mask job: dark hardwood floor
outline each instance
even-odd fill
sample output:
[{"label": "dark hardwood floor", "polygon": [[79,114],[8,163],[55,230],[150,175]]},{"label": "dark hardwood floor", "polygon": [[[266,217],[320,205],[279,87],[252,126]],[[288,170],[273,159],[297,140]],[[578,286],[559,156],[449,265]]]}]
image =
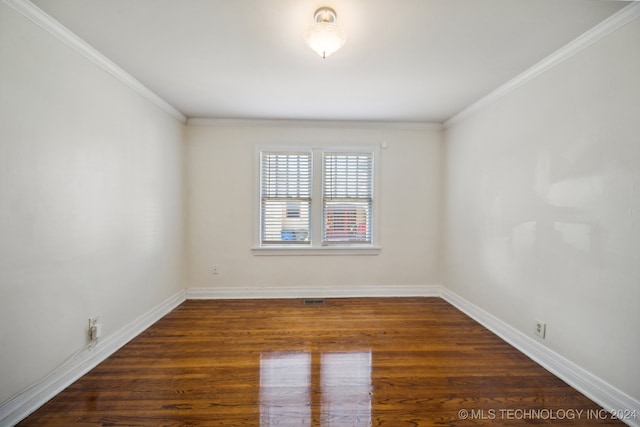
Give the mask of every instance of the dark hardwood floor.
[{"label": "dark hardwood floor", "polygon": [[184,303],[19,424],[23,426],[62,426],[85,425],[124,426],[427,426],[530,425],[623,425],[581,394],[564,383],[440,298],[368,298],[364,299],[327,299],[325,304],[304,305],[300,300],[191,300]]}]

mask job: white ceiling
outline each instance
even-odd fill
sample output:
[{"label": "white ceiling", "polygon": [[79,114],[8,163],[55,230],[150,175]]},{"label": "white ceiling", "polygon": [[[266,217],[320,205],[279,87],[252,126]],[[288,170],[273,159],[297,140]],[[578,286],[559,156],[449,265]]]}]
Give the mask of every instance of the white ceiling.
[{"label": "white ceiling", "polygon": [[[42,9],[188,117],[240,118],[247,119],[365,120],[443,122],[474,102],[535,64],[625,6],[627,2],[595,0],[32,0]],[[331,6],[337,11],[339,25],[349,34],[344,48],[324,61],[304,44],[302,33],[313,21],[313,13],[319,6]]]}]

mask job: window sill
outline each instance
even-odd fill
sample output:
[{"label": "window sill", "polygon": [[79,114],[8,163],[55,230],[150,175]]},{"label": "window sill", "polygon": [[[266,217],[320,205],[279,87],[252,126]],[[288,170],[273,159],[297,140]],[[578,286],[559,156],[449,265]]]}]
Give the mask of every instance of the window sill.
[{"label": "window sill", "polygon": [[333,246],[311,247],[270,246],[254,246],[252,249],[253,254],[257,256],[351,256],[356,255],[363,256],[379,255],[381,248],[378,246]]}]

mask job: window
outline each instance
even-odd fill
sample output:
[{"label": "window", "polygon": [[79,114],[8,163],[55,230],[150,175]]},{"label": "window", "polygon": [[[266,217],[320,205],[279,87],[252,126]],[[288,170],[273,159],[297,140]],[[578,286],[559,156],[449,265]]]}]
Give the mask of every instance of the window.
[{"label": "window", "polygon": [[262,244],[308,244],[310,235],[311,177],[311,153],[296,153],[264,152],[261,156],[261,240]]},{"label": "window", "polygon": [[375,150],[347,150],[313,148],[305,150],[277,149],[259,149],[259,216],[257,249],[362,249],[375,249],[374,240],[375,201],[374,192],[375,177],[374,172]]},{"label": "window", "polygon": [[323,242],[327,244],[340,243],[371,243],[371,224],[373,193],[373,153],[324,153],[323,158]]}]

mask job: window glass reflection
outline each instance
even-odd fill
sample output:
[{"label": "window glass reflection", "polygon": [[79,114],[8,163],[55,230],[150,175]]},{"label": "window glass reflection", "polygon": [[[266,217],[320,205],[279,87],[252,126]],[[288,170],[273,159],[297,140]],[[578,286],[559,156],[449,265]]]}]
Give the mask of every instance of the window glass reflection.
[{"label": "window glass reflection", "polygon": [[260,427],[288,425],[309,426],[319,424],[324,427],[351,426],[371,426],[371,380],[372,368],[371,351],[366,352],[320,353],[269,353],[261,355],[260,372]]},{"label": "window glass reflection", "polygon": [[261,355],[260,368],[260,423],[261,427],[285,425],[311,426],[310,385],[311,357],[309,353],[273,353]]},{"label": "window glass reflection", "polygon": [[321,368],[322,412],[321,423],[323,427],[340,426],[369,426],[371,421],[371,352],[352,352],[348,353],[322,353]]}]

